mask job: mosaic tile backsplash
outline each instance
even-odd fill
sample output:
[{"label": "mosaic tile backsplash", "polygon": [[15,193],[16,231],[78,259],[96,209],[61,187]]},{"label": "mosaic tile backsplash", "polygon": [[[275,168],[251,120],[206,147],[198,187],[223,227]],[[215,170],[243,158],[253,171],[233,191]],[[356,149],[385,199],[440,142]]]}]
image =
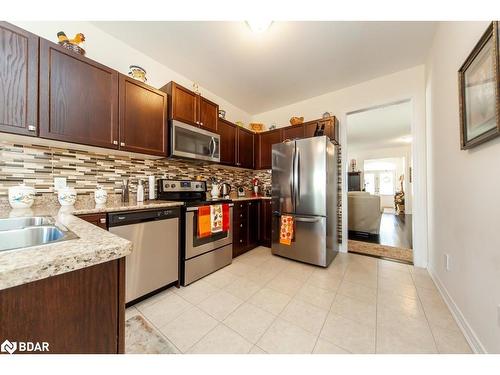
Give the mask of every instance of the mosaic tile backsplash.
[{"label": "mosaic tile backsplash", "polygon": [[[271,171],[267,170],[258,171],[229,168],[217,165],[209,165],[174,159],[161,159],[157,160],[136,158],[127,156],[115,155],[31,144],[19,144],[0,140],[0,200],[4,200],[7,196],[9,187],[23,182],[35,188],[38,196],[44,196],[49,199],[55,197],[54,182],[54,177],[66,177],[68,185],[74,187],[82,200],[82,195],[90,195],[98,185],[102,186],[111,194],[120,194],[123,178],[129,178],[131,192],[135,193],[138,180],[142,178],[147,192],[147,176],[154,175],[158,178],[181,179],[194,179],[199,176],[204,180],[214,177],[218,180],[229,183],[234,192],[237,186],[244,186],[250,194],[252,189],[251,180],[255,177],[260,180],[262,192],[271,187]],[[341,201],[341,155],[339,147],[338,179],[339,192],[338,209],[338,226],[339,243],[342,239],[341,234],[342,213]]]},{"label": "mosaic tile backsplash", "polygon": [[35,188],[38,196],[44,193],[55,193],[53,181],[55,177],[66,177],[68,185],[74,187],[79,194],[91,194],[97,185],[102,185],[109,193],[119,193],[124,178],[129,178],[131,191],[135,192],[138,180],[143,179],[147,189],[147,176],[154,175],[158,178],[164,177],[171,179],[194,179],[199,176],[204,180],[214,177],[218,180],[229,183],[233,189],[241,185],[251,191],[251,180],[255,177],[259,178],[263,190],[271,186],[271,171],[258,171],[237,169],[214,165],[204,165],[186,161],[171,159],[165,159],[155,160],[130,157],[43,146],[33,144],[27,145],[18,144],[1,141],[0,146],[0,196],[7,196],[9,187],[23,182]]}]

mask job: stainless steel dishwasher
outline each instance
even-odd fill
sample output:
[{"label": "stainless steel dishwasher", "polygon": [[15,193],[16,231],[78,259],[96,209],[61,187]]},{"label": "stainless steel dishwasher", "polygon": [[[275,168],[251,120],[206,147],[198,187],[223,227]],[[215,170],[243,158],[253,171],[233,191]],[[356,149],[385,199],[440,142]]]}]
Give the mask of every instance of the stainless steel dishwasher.
[{"label": "stainless steel dishwasher", "polygon": [[108,224],[110,232],[132,242],[133,246],[132,253],[126,257],[126,303],[130,305],[147,296],[151,295],[167,286],[179,281],[179,234],[180,208],[163,208],[151,210],[118,212],[108,214]]}]

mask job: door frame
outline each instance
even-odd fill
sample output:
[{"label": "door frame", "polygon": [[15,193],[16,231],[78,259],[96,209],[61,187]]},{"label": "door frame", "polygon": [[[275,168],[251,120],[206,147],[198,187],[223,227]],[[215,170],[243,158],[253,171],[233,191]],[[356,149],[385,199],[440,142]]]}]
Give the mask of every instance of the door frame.
[{"label": "door frame", "polygon": [[339,251],[347,253],[348,249],[348,222],[347,175],[349,168],[347,157],[348,151],[347,129],[348,123],[348,116],[357,113],[406,102],[410,102],[412,110],[411,119],[411,124],[412,144],[411,148],[413,196],[412,225],[413,247],[413,261],[415,266],[426,268],[428,261],[427,214],[427,188],[426,131],[425,119],[420,120],[416,110],[418,99],[413,96],[409,96],[367,107],[361,108],[354,108],[341,114],[342,123],[346,125],[340,127],[340,137],[342,148],[342,163],[341,167],[342,179],[342,243]]}]

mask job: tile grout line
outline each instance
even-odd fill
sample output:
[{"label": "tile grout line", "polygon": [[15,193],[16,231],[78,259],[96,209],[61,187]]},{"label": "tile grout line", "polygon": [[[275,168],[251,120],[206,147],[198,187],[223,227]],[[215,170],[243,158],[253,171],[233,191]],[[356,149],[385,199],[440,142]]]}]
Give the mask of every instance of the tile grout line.
[{"label": "tile grout line", "polygon": [[414,276],[412,272],[409,273],[411,273],[411,277],[414,284],[415,289],[417,293],[417,297],[419,302],[422,307],[422,308],[427,325],[432,336],[435,348],[437,353],[441,354],[438,348],[437,342],[432,328],[428,318],[425,310],[424,305],[422,302],[419,291],[415,282]]},{"label": "tile grout line", "polygon": [[[315,349],[321,336],[321,333],[323,330],[327,320],[328,320],[328,316],[331,312],[331,309],[338,295],[338,291],[340,287],[344,280],[345,275],[348,267],[343,271],[342,276],[337,288],[336,289],[334,297],[331,302],[328,311],[325,321],[324,321],[317,337],[316,340],[315,344],[313,348],[313,353]],[[332,342],[332,344],[333,344],[351,353],[350,351]],[[325,340],[328,341],[330,340]]]}]

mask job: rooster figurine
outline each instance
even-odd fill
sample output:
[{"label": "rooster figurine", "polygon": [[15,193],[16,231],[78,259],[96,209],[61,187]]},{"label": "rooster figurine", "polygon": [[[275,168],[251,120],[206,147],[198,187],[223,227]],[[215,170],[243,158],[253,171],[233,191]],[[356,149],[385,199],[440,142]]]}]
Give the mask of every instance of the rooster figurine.
[{"label": "rooster figurine", "polygon": [[58,41],[59,45],[78,53],[82,55],[85,55],[85,50],[78,45],[85,41],[85,37],[83,33],[77,33],[73,39],[69,39],[63,31],[61,31],[57,33]]}]

